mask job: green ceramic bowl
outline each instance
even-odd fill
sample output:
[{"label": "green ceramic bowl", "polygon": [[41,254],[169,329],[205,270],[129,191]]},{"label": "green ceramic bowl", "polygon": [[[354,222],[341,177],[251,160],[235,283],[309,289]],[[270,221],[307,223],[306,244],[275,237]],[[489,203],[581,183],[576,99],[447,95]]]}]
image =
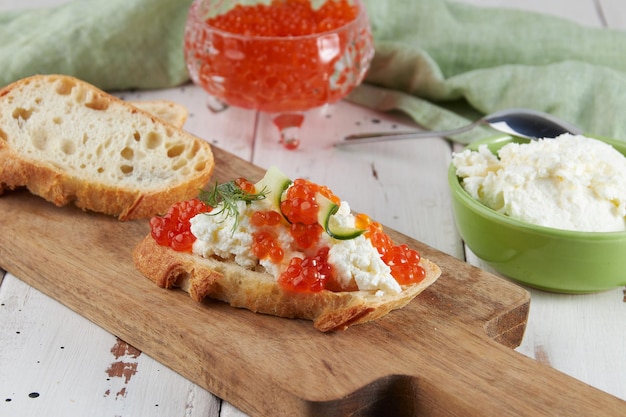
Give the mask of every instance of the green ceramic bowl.
[{"label": "green ceramic bowl", "polygon": [[[456,168],[451,164],[449,168],[448,177],[452,195],[453,209],[458,230],[468,247],[479,257],[500,273],[514,280],[532,287],[554,292],[569,293],[586,293],[603,291],[626,285],[626,232],[605,232],[601,233],[568,231],[534,225],[508,217],[489,208],[471,197],[462,187],[456,173]],[[469,149],[476,150],[480,144],[487,144],[490,150],[494,153],[503,146],[513,141],[523,142],[523,139],[514,139],[510,137],[497,137],[470,144]],[[610,144],[620,152],[626,156],[626,143],[604,138],[597,138]]]}]

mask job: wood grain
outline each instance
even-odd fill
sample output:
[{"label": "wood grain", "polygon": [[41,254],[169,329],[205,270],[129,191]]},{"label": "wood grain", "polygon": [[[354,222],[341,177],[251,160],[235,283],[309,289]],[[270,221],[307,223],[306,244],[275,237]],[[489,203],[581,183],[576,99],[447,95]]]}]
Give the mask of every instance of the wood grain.
[{"label": "wood grain", "polygon": [[[527,358],[509,348],[520,344],[529,308],[529,294],[521,288],[393,231],[394,240],[407,242],[442,267],[443,276],[405,308],[375,322],[358,326],[341,333],[321,334],[309,322],[271,317],[233,308],[218,302],[194,303],[185,292],[162,290],[140,275],[132,265],[131,250],[148,231],[147,221],[121,223],[112,218],[80,211],[72,207],[57,208],[25,192],[12,192],[0,198],[0,261],[3,268],[191,380],[253,416],[335,416],[396,415],[537,416],[548,415],[593,414],[600,408],[606,416],[625,414],[626,403]],[[221,181],[240,176],[259,179],[262,170],[215,147],[217,167],[214,180]]]}]

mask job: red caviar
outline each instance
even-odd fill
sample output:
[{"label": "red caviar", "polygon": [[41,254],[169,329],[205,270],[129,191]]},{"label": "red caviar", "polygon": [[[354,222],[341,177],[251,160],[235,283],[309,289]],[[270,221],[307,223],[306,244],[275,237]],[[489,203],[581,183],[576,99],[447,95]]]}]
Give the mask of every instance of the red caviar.
[{"label": "red caviar", "polygon": [[391,274],[400,285],[408,285],[421,282],[425,277],[425,271],[419,264],[421,258],[418,252],[409,248],[407,245],[403,244],[394,246],[382,259],[391,268]]},{"label": "red caviar", "polygon": [[168,246],[177,251],[190,252],[193,244],[196,239],[190,231],[190,219],[200,213],[209,212],[213,209],[201,201],[197,198],[190,200],[177,203],[170,207],[167,213],[161,217],[154,217],[150,219],[151,235],[159,245]]},{"label": "red caviar", "polygon": [[338,28],[355,19],[358,9],[354,6],[349,4],[347,0],[335,1],[327,1],[317,10],[312,9],[311,0],[273,0],[270,5],[260,4],[246,6],[239,4],[225,14],[207,20],[208,24],[214,27],[227,32],[249,36],[277,37],[298,36],[320,33]]},{"label": "red caviar", "polygon": [[295,257],[291,259],[288,267],[280,276],[278,281],[286,290],[301,292],[321,292],[325,287],[326,283],[332,279],[333,273],[332,267],[328,262],[328,256],[329,248],[325,247],[318,250],[315,255],[303,258]]},{"label": "red caviar", "polygon": [[283,214],[291,223],[316,224],[319,206],[316,200],[316,195],[318,188],[316,184],[304,179],[296,179],[291,186],[287,189],[285,200],[281,202],[280,207]]},{"label": "red caviar", "polygon": [[402,285],[408,285],[421,282],[425,277],[425,271],[419,264],[421,258],[418,252],[410,248],[405,244],[395,245],[391,238],[384,232],[381,224],[373,221],[366,215],[359,213],[356,217],[356,224],[358,228],[366,229],[365,236],[369,238],[372,244],[377,250],[385,264],[389,266],[391,270],[391,274],[398,283]]},{"label": "red caviar", "polygon": [[313,246],[318,242],[321,235],[324,229],[317,223],[311,224],[296,223],[292,223],[290,227],[290,233],[293,238],[296,245],[299,250],[305,250]]},{"label": "red caviar", "polygon": [[315,197],[318,192],[338,205],[340,201],[332,192],[328,187],[319,185],[304,179],[296,179],[287,191],[285,198],[281,203],[280,208],[282,212],[291,223],[316,224],[319,206]]},{"label": "red caviar", "polygon": [[284,251],[277,238],[277,234],[270,228],[281,225],[282,216],[276,211],[271,210],[267,211],[257,211],[253,213],[250,219],[250,223],[261,230],[253,233],[253,238],[252,251],[257,258],[262,259],[269,258],[273,263],[277,263],[281,262],[284,256]]},{"label": "red caviar", "polygon": [[[185,52],[192,79],[213,95],[231,105],[271,112],[293,111],[304,110],[339,100],[362,80],[373,51],[371,35],[366,19],[359,25],[347,25],[358,19],[360,5],[344,0],[329,0],[315,10],[309,0],[273,0],[270,4],[238,5],[224,13],[202,21],[206,13],[193,6],[185,36]],[[294,36],[318,34],[335,29],[334,34],[294,39]]]},{"label": "red caviar", "polygon": [[277,236],[271,231],[265,230],[252,233],[253,241],[252,250],[255,256],[260,259],[264,259],[269,258],[273,263],[277,263],[281,262],[284,256],[284,252],[277,239]]},{"label": "red caviar", "polygon": [[281,223],[282,217],[278,212],[271,210],[267,211],[257,211],[252,214],[250,221],[252,225],[256,227],[269,226],[277,226]]},{"label": "red caviar", "polygon": [[241,189],[243,191],[248,194],[253,194],[256,192],[254,184],[245,178],[244,177],[240,177],[234,180],[235,185]]}]

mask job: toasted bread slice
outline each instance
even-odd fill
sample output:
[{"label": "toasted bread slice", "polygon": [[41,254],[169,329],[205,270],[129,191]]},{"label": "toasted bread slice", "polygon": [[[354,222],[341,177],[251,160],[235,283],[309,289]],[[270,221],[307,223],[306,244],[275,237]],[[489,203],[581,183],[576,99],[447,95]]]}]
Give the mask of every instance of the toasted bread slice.
[{"label": "toasted bread slice", "polygon": [[[214,159],[208,143],[153,115],[104,92],[87,83],[72,77],[60,75],[31,76],[0,89],[0,193],[23,186],[32,192],[59,206],[72,202],[80,208],[116,216],[121,220],[150,217],[165,212],[174,202],[192,198],[209,180],[214,167]],[[170,109],[170,115],[179,111]],[[155,107],[163,109],[162,103]]]},{"label": "toasted bread slice", "polygon": [[208,297],[226,302],[235,307],[245,308],[252,311],[282,317],[312,320],[315,327],[322,332],[343,330],[352,325],[363,323],[382,317],[392,310],[403,307],[437,279],[442,272],[436,264],[422,258],[420,264],[426,271],[426,278],[416,285],[402,286],[402,292],[396,295],[376,295],[374,291],[356,291],[334,292],[326,290],[316,293],[289,292],[282,289],[271,274],[245,269],[234,263],[173,250],[168,247],[158,245],[149,234],[134,249],[133,256],[136,267],[141,273],[163,288],[172,288],[177,287],[189,293],[192,299],[199,302]]}]

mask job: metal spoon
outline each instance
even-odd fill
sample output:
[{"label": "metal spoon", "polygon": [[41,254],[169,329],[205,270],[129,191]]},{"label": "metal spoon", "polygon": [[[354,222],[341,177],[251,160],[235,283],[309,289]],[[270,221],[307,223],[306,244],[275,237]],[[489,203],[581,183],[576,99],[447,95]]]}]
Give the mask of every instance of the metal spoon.
[{"label": "metal spoon", "polygon": [[497,130],[514,136],[532,139],[554,138],[564,133],[581,134],[581,130],[574,125],[558,119],[551,115],[543,112],[526,109],[507,109],[490,114],[468,125],[455,129],[440,131],[388,132],[365,133],[346,136],[344,141],[338,143],[334,146],[341,146],[395,140],[453,136],[470,130],[480,125],[488,125]]}]

